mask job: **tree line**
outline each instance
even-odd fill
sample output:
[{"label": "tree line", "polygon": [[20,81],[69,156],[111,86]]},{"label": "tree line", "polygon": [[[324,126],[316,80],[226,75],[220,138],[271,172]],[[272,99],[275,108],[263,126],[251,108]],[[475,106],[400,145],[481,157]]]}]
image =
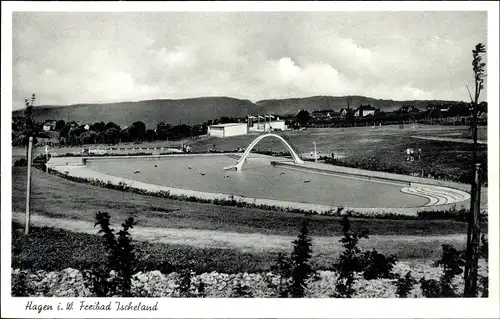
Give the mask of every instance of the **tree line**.
[{"label": "tree line", "polygon": [[106,144],[114,144],[126,142],[150,142],[154,141],[177,140],[195,137],[201,135],[206,134],[207,128],[199,124],[194,126],[183,124],[173,126],[162,122],[158,123],[154,129],[148,128],[145,123],[141,121],[137,121],[123,128],[112,122],[105,123],[101,121],[88,126],[84,125],[79,125],[74,122],[67,123],[59,132],[59,141],[60,145]]}]

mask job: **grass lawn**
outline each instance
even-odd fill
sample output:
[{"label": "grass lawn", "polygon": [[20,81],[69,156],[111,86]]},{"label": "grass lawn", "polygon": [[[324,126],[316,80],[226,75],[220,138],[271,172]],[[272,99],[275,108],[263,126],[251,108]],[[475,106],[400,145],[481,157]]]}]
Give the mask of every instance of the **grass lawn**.
[{"label": "grass lawn", "polygon": [[[131,216],[138,220],[138,225],[148,227],[186,228],[245,233],[256,233],[295,236],[304,217],[310,220],[310,233],[314,236],[341,236],[341,229],[338,217],[320,216],[305,216],[301,214],[224,206],[172,200],[117,191],[77,183],[34,169],[32,177],[32,209],[34,213],[51,217],[65,218],[90,221],[94,221],[96,211],[107,211],[114,222],[120,222]],[[466,234],[466,223],[450,220],[397,220],[352,218],[353,229],[368,229],[372,235],[431,235]],[[25,206],[26,168],[14,167],[12,171],[12,203],[13,211],[22,212]]]}]

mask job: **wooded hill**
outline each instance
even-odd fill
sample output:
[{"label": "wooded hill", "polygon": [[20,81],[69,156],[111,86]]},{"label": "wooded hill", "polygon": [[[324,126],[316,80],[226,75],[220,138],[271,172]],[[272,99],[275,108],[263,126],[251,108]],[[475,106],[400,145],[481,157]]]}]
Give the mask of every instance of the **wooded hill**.
[{"label": "wooded hill", "polygon": [[[33,110],[34,119],[38,121],[63,119],[61,120],[90,123],[101,122],[113,122],[119,125],[128,125],[136,121],[142,121],[149,127],[154,127],[160,122],[176,125],[180,123],[193,125],[200,124],[208,120],[219,118],[223,116],[234,118],[244,117],[250,114],[257,114],[294,115],[303,109],[310,111],[332,109],[336,111],[347,107],[349,102],[351,108],[356,108],[363,104],[369,104],[383,111],[393,111],[404,105],[413,105],[424,111],[429,103],[456,103],[448,101],[423,100],[407,101],[398,101],[377,99],[361,96],[344,96],[340,97],[324,96],[312,96],[314,97],[263,100],[253,103],[249,100],[245,100],[227,97],[205,97],[171,100],[167,99],[130,102],[91,104],[80,104],[64,106],[53,106],[49,105],[35,106]],[[22,114],[23,110],[13,111],[13,116]]]}]

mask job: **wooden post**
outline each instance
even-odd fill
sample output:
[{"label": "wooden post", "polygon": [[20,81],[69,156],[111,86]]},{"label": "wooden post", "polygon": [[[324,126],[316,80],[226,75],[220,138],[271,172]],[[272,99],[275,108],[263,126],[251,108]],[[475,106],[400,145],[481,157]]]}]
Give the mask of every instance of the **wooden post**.
[{"label": "wooden post", "polygon": [[471,206],[469,229],[467,239],[467,251],[465,278],[464,297],[476,297],[477,295],[478,260],[479,256],[480,223],[480,191],[481,193],[480,178],[481,164],[477,163],[475,164],[474,185],[474,193],[470,195],[473,202]]},{"label": "wooden post", "polygon": [[45,155],[46,159],[45,166],[45,171],[47,174],[48,170],[48,166],[47,164],[49,159],[48,156],[48,147],[49,146],[45,145]]},{"label": "wooden post", "polygon": [[314,159],[316,163],[317,161],[317,152],[316,147],[316,143],[315,141],[313,142],[314,146]]},{"label": "wooden post", "polygon": [[32,149],[33,137],[29,137],[28,153],[27,170],[27,179],[26,200],[26,210],[25,231],[25,235],[28,235],[29,231],[30,217],[30,197],[31,175],[32,153]]}]

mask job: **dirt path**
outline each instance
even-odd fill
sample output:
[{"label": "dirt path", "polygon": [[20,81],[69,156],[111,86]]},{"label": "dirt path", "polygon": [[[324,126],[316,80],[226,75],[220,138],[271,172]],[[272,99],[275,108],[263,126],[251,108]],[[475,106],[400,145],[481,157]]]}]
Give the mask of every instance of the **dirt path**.
[{"label": "dirt path", "polygon": [[[290,250],[294,236],[268,235],[257,233],[241,233],[191,229],[143,227],[138,226],[131,230],[131,234],[135,240],[155,243],[189,245],[204,248],[236,248],[242,251],[275,251]],[[464,245],[466,238],[465,234],[454,234],[443,236],[434,236],[386,235],[374,235],[365,243],[360,245],[367,249],[389,250],[404,247],[408,249],[417,248],[421,245],[435,245],[439,249],[440,245],[446,243],[457,245]],[[76,232],[81,232],[96,235],[98,230],[92,222],[79,220],[55,218],[38,215],[32,215],[31,220],[32,225],[53,227],[60,228]],[[333,253],[340,252],[342,248],[339,242],[340,236],[332,236],[330,237],[313,237],[313,244],[318,251]],[[25,214],[13,213],[13,220],[24,224]],[[118,224],[112,224],[115,229],[121,228]]]}]

